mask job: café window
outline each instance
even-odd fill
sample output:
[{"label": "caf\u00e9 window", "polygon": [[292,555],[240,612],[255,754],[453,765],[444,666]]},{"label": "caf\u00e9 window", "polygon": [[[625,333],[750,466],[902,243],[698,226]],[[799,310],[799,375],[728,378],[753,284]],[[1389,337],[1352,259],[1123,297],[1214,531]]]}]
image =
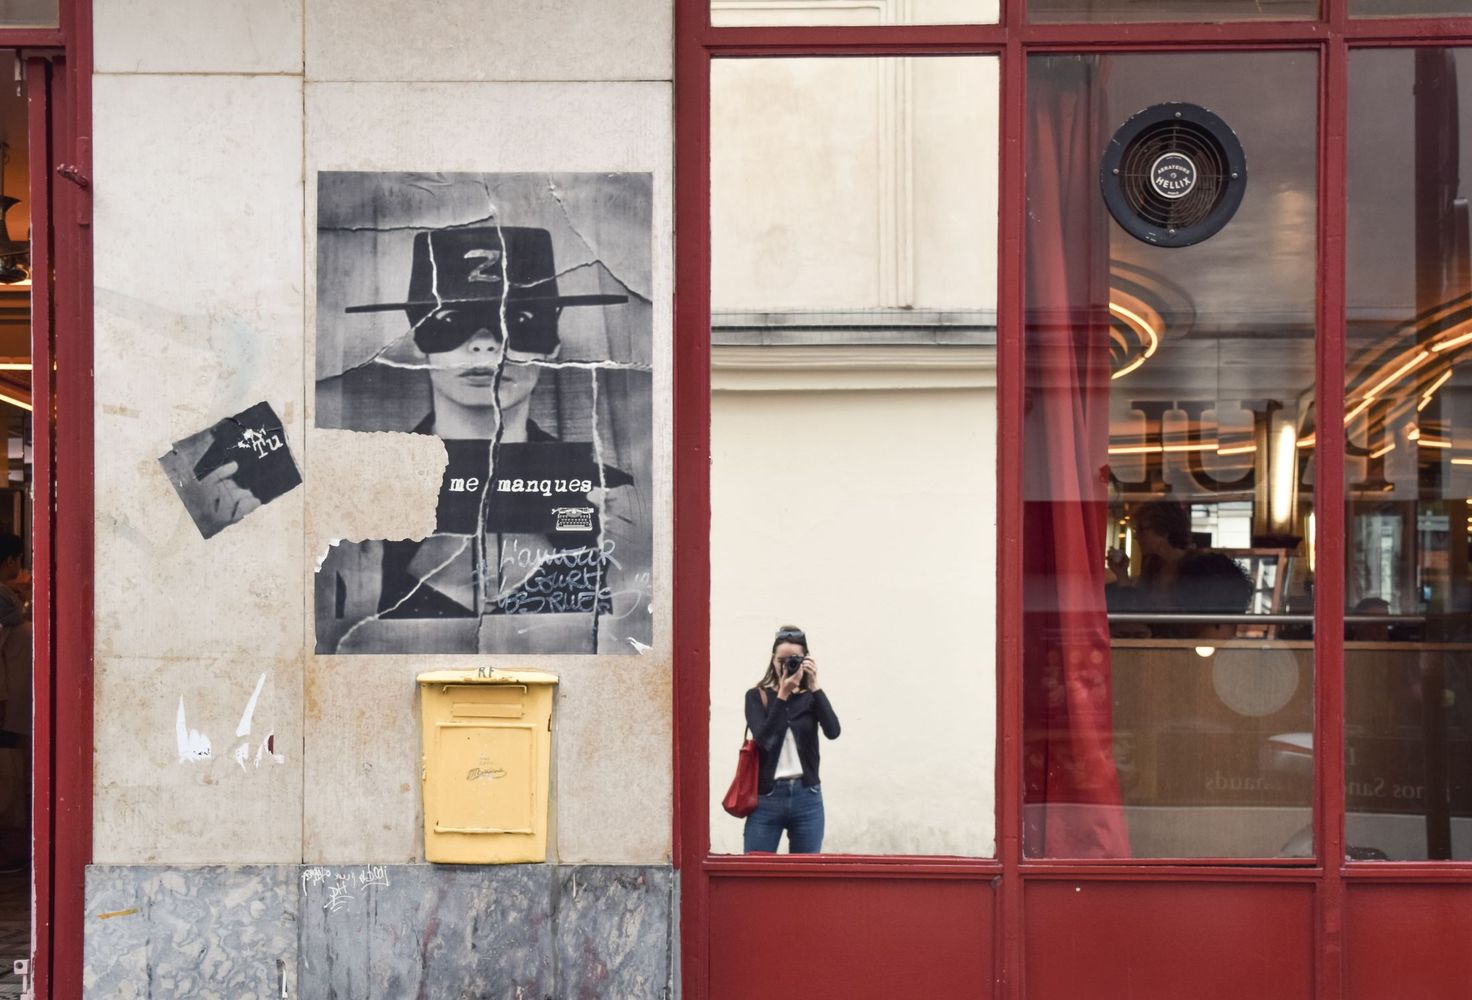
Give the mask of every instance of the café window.
[{"label": "caf\u00e9 window", "polygon": [[1310,52],[1032,56],[1028,64],[1025,382],[1023,441],[1023,851],[1033,858],[1303,858],[1313,854],[1315,295],[1317,150],[1316,57]]},{"label": "caf\u00e9 window", "polygon": [[1348,314],[1346,357],[1345,661],[1346,834],[1350,855],[1365,860],[1472,859],[1472,516],[1472,376],[1464,363],[1472,354],[1472,254],[1469,250],[1468,194],[1472,187],[1472,49],[1421,48],[1354,51],[1351,55],[1349,85]]}]

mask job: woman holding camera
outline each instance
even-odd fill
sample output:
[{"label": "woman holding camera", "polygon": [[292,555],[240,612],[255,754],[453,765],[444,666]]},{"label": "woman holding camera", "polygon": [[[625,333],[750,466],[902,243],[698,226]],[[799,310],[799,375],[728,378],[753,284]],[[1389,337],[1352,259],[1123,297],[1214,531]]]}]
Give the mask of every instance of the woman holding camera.
[{"label": "woman holding camera", "polygon": [[825,693],[819,687],[815,661],[811,658],[804,632],[792,625],[778,629],[766,671],[758,685],[747,692],[745,702],[746,720],[760,753],[758,808],[745,819],[744,848],[746,852],[776,852],[783,830],[787,830],[790,853],[820,853],[824,831],[824,812],[819,776],[819,728],[829,740],[840,735],[840,723]]}]

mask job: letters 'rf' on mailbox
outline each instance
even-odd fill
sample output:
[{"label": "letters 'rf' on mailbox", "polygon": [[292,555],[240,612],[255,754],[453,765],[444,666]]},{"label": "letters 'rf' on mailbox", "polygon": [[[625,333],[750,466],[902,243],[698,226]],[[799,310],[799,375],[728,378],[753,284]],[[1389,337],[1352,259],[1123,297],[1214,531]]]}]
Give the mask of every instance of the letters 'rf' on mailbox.
[{"label": "letters 'rf' on mailbox", "polygon": [[546,861],[553,694],[558,677],[535,670],[488,671],[438,671],[419,674],[423,738],[422,783],[426,860],[441,863],[484,864]]}]

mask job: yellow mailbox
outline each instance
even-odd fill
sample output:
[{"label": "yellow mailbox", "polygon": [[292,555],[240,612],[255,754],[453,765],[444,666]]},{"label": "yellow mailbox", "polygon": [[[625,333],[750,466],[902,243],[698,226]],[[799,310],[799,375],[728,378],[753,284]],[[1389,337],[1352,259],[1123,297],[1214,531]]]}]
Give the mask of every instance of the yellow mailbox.
[{"label": "yellow mailbox", "polygon": [[426,859],[431,862],[471,864],[538,862],[546,860],[553,694],[558,677],[536,670],[451,671],[433,671],[419,675],[422,716],[422,782]]}]

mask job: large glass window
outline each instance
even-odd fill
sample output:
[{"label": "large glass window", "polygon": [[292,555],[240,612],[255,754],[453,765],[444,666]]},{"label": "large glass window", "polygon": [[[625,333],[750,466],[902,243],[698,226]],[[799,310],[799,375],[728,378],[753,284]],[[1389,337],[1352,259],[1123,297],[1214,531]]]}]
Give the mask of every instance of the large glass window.
[{"label": "large glass window", "polygon": [[[998,64],[992,57],[716,60],[712,66],[711,167],[712,286],[710,788],[717,801],[727,787],[744,727],[762,744],[762,806],[752,819],[733,819],[711,802],[711,850],[720,853],[782,851],[987,856],[993,852],[995,701],[996,455],[995,374]],[[803,651],[810,652],[818,682],[784,692],[773,655]],[[777,635],[784,624],[801,628],[803,642]]]},{"label": "large glass window", "polygon": [[40,27],[55,26],[58,22],[58,0],[0,0],[0,27]]},{"label": "large glass window", "polygon": [[1472,0],[1349,0],[1350,13],[1354,16],[1387,16],[1406,17],[1436,15],[1454,15],[1465,16],[1472,15]]},{"label": "large glass window", "polygon": [[714,26],[886,26],[967,23],[995,23],[999,18],[1000,0],[710,0],[710,18]]},{"label": "large glass window", "polygon": [[1351,858],[1367,859],[1472,859],[1472,373],[1461,362],[1472,355],[1472,290],[1468,199],[1472,177],[1472,49],[1357,50],[1350,57],[1346,514],[1346,834]]},{"label": "large glass window", "polygon": [[1034,857],[1305,857],[1312,854],[1313,714],[1312,573],[1316,183],[1316,60],[1310,53],[1031,57],[1028,72],[1026,392],[1024,434],[1024,851]]},{"label": "large glass window", "polygon": [[1270,19],[1311,18],[1318,12],[1318,0],[1028,0],[1028,13],[1031,20],[1042,22],[1079,22],[1183,21],[1204,22]]}]

